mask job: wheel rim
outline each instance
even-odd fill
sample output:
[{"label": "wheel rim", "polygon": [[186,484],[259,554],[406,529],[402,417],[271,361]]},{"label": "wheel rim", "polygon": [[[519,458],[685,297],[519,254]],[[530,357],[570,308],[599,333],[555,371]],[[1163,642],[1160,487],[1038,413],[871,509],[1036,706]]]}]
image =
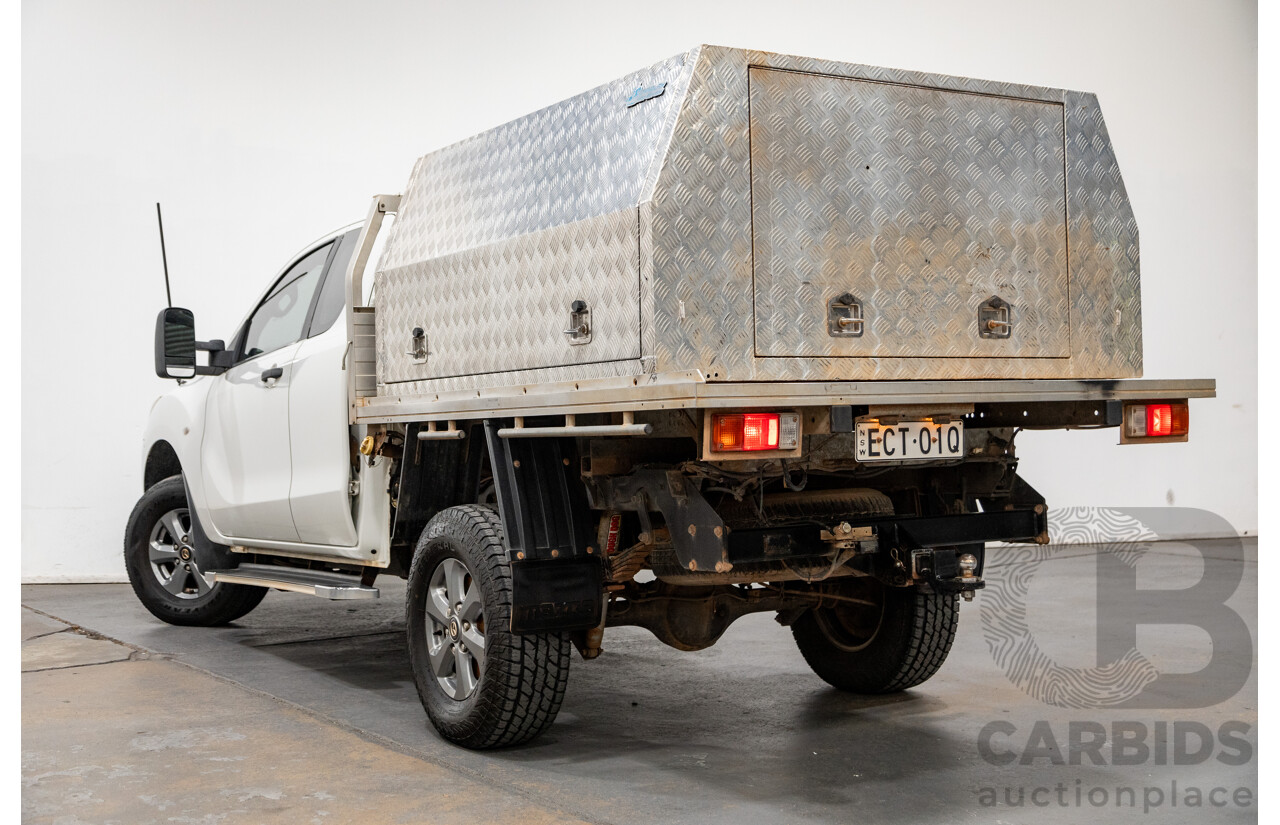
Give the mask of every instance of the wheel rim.
[{"label": "wheel rim", "polygon": [[483,672],[485,645],[485,622],[479,584],[463,562],[455,558],[446,558],[436,568],[429,583],[425,611],[429,623],[428,656],[432,672],[444,693],[455,701],[463,701],[475,692]]},{"label": "wheel rim", "polygon": [[815,617],[822,631],[835,646],[850,652],[861,650],[871,644],[878,634],[883,621],[885,606],[885,586],[870,579],[866,582],[857,582],[835,607],[815,610]]},{"label": "wheel rim", "polygon": [[188,508],[177,508],[169,511],[160,517],[151,530],[148,543],[149,565],[156,580],[165,591],[177,598],[187,600],[197,599],[207,595],[212,591],[212,587],[205,578],[198,565],[191,538],[191,520]]}]

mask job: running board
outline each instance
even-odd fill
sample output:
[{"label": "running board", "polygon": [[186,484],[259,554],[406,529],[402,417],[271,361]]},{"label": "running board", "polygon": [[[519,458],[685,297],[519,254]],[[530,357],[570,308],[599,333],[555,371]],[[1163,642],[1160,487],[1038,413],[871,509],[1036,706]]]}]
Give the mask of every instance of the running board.
[{"label": "running board", "polygon": [[268,565],[246,563],[229,570],[212,571],[205,577],[215,582],[256,586],[308,594],[332,600],[372,599],[379,598],[380,592],[378,588],[361,584],[360,577],[338,573]]}]

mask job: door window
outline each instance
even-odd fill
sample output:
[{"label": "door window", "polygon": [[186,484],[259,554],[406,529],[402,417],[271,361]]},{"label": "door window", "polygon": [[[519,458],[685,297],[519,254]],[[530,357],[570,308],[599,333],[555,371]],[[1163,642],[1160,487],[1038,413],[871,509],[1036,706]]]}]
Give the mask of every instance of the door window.
[{"label": "door window", "polygon": [[346,276],[360,230],[352,230],[339,239],[339,246],[316,302],[316,306],[306,337],[314,337],[328,330],[342,313],[345,304]]},{"label": "door window", "polygon": [[242,358],[250,358],[279,349],[302,338],[308,316],[328,258],[334,246],[330,243],[313,251],[300,260],[282,276],[249,320],[242,351]]}]

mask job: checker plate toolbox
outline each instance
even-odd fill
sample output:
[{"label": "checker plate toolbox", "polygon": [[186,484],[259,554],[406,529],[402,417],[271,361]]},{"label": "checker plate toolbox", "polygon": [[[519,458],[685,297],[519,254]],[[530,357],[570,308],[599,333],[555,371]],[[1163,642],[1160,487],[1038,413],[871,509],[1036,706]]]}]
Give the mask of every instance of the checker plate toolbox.
[{"label": "checker plate toolbox", "polygon": [[703,46],[420,158],[413,171],[374,273],[376,301],[375,387],[360,394],[356,418],[391,420],[411,403],[415,413],[458,412],[456,401],[488,397],[496,409],[572,385],[578,402],[607,401],[629,387],[684,386],[659,396],[689,399],[716,383],[1022,379],[1127,379],[1142,375],[1138,233],[1096,97],[1091,94]]}]

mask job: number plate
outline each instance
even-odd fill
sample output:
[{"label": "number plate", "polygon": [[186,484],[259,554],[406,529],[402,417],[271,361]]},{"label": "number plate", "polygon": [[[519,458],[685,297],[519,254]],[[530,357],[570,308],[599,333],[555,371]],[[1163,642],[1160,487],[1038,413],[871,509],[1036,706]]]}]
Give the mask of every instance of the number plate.
[{"label": "number plate", "polygon": [[964,454],[963,423],[958,421],[942,424],[925,421],[902,421],[895,425],[860,422],[856,424],[856,460],[860,462],[932,460],[962,458]]}]

